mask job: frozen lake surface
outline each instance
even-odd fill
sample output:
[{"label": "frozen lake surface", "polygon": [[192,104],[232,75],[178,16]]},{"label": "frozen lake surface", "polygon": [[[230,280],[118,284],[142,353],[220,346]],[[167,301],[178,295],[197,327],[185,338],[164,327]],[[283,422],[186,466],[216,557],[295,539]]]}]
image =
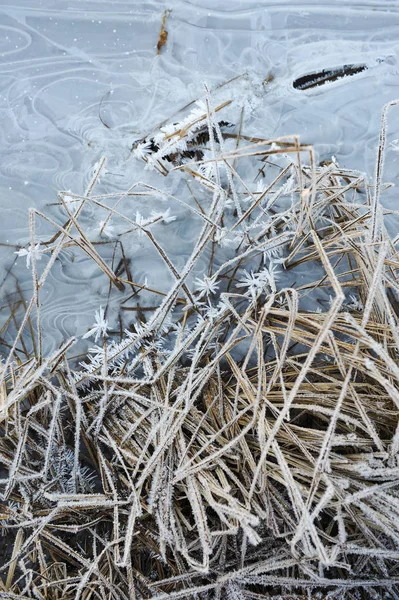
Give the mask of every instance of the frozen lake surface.
[{"label": "frozen lake surface", "polygon": [[[174,193],[182,193],[182,182],[177,176],[167,182],[132,159],[131,145],[189,102],[203,95],[203,82],[211,88],[244,73],[227,91],[236,100],[227,117],[238,123],[243,103],[245,134],[268,137],[299,133],[303,142],[314,143],[319,161],[335,156],[341,166],[363,170],[373,177],[382,106],[399,96],[399,7],[397,2],[311,1],[306,2],[215,0],[127,2],[89,0],[16,0],[0,3],[0,57],[1,185],[0,265],[3,305],[15,288],[15,279],[6,275],[11,266],[27,297],[30,293],[30,274],[22,257],[16,262],[15,251],[29,243],[29,207],[34,207],[62,223],[61,209],[56,204],[59,189],[82,194],[90,179],[93,166],[103,154],[109,158],[102,190],[124,190],[140,179],[161,186]],[[57,263],[43,290],[42,321],[48,348],[58,345],[64,337],[84,334],[92,322],[95,310],[107,300],[108,288],[102,274],[86,259],[70,254]],[[164,237],[177,267],[183,264],[191,238],[182,212]],[[368,68],[345,78],[307,89],[294,89],[295,80],[346,65],[364,65]],[[399,137],[399,108],[393,108],[389,115],[387,164],[384,179],[396,183],[399,155],[394,141]],[[149,285],[163,276],[146,259],[145,247],[138,244],[130,248],[136,282],[148,278]],[[159,57],[155,51],[164,9],[171,9],[166,25],[169,37]],[[397,209],[396,192],[394,187],[382,197],[385,205]],[[55,231],[50,225],[39,229],[38,239],[48,239]],[[98,222],[88,213],[85,226],[95,234]],[[116,311],[122,296],[114,293],[110,300]],[[138,199],[131,207],[132,215],[141,208]],[[397,222],[392,218],[392,228],[397,230]]]}]

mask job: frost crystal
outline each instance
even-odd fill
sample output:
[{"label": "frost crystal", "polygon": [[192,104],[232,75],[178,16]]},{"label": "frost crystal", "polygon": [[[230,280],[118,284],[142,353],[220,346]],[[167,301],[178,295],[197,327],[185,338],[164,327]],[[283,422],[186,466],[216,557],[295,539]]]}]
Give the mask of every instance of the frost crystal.
[{"label": "frost crystal", "polygon": [[221,247],[230,247],[234,245],[236,241],[236,237],[232,235],[230,231],[224,228],[221,228],[216,231],[214,238],[216,243]]},{"label": "frost crystal", "polygon": [[16,252],[17,256],[22,257],[26,256],[26,265],[29,270],[32,258],[33,256],[37,262],[38,261],[42,259],[42,255],[40,251],[40,247],[41,243],[39,242],[38,244],[34,246],[30,245],[26,250],[26,248],[22,248]]},{"label": "frost crystal", "polygon": [[275,283],[278,279],[278,274],[276,271],[276,265],[271,264],[269,268],[264,268],[257,273],[252,272],[248,273],[245,269],[242,277],[237,285],[237,288],[247,288],[246,295],[250,295],[253,299],[267,286],[274,292],[276,291],[276,287]]},{"label": "frost crystal", "polygon": [[353,294],[349,294],[349,301],[347,304],[348,308],[354,310],[358,311],[362,311],[364,307],[363,306],[362,302]]},{"label": "frost crystal", "polygon": [[203,297],[204,295],[208,296],[216,293],[219,287],[214,277],[203,276],[203,279],[197,278],[195,279],[196,289],[200,291],[199,298]]},{"label": "frost crystal", "polygon": [[141,143],[136,146],[133,152],[133,156],[138,159],[145,159],[147,156],[151,151],[151,142],[144,142],[146,143]]},{"label": "frost crystal", "polygon": [[114,226],[110,224],[110,223],[103,220],[98,223],[98,230],[105,236],[109,238],[113,238],[115,235],[115,231]]},{"label": "frost crystal", "polygon": [[105,315],[103,307],[100,307],[98,311],[96,311],[95,316],[95,323],[91,329],[81,337],[85,339],[94,335],[95,335],[95,341],[96,343],[101,336],[107,337],[108,323],[105,319]]},{"label": "frost crystal", "polygon": [[163,222],[166,223],[170,223],[176,220],[176,216],[170,215],[170,208],[167,209],[167,210],[162,213],[159,213],[155,211],[152,211],[152,217],[154,217],[154,219],[159,219]]},{"label": "frost crystal", "polygon": [[137,211],[136,210],[136,215],[135,219],[138,226],[139,224],[139,228],[137,230],[139,236],[141,236],[145,233],[142,230],[143,227],[147,224],[147,220]]}]

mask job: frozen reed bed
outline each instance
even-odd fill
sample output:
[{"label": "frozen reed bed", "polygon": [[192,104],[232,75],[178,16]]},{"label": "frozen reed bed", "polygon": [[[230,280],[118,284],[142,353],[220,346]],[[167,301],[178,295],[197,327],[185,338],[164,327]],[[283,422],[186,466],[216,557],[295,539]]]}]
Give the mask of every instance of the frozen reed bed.
[{"label": "frozen reed bed", "polygon": [[[95,195],[105,161],[100,161],[85,195],[59,193],[65,216],[60,226],[46,214],[31,211],[31,246],[18,252],[29,262],[35,292],[23,315],[20,302],[4,325],[1,333],[5,357],[1,372],[1,522],[4,532],[0,598],[75,599],[214,599],[399,598],[399,504],[398,485],[399,415],[398,242],[387,235],[380,198],[387,184],[381,182],[386,127],[382,129],[375,182],[371,185],[363,174],[341,168],[334,160],[317,166],[312,148],[301,144],[296,136],[269,140],[246,137],[241,126],[220,119],[227,102],[207,97],[135,145],[134,156],[147,167],[189,183],[190,193],[172,194],[141,182],[123,193]],[[71,356],[72,339],[49,356],[42,352],[40,291],[51,269],[71,248],[90,256],[121,300],[119,315],[111,315],[106,296],[86,337],[94,336],[96,345],[78,359]],[[135,281],[134,262],[125,249],[140,235],[170,276],[158,284]],[[191,249],[182,269],[175,267],[166,246],[176,223],[173,207],[184,207],[185,226],[196,224]],[[100,238],[89,238],[82,224],[88,206],[102,217]],[[45,218],[57,231],[51,239],[38,241],[35,226]],[[163,210],[144,216],[135,210],[144,200],[163,203]],[[114,250],[109,261],[99,240],[105,231]],[[134,310],[122,311],[126,296],[135,300]]]}]

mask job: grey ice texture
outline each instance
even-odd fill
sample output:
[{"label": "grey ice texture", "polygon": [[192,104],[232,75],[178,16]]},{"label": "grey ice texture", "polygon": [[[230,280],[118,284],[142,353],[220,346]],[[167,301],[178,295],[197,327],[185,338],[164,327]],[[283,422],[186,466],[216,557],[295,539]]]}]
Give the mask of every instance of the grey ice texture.
[{"label": "grey ice texture", "polygon": [[[314,144],[319,161],[335,156],[341,166],[365,171],[373,178],[382,106],[399,96],[399,4],[395,1],[291,1],[213,0],[171,1],[17,0],[0,3],[0,244],[1,305],[12,299],[15,280],[6,275],[11,265],[28,299],[32,282],[23,257],[16,260],[15,251],[29,243],[28,208],[35,207],[61,223],[65,217],[56,202],[59,189],[82,194],[95,164],[104,154],[109,162],[99,191],[125,190],[136,181],[145,181],[183,197],[188,194],[182,175],[165,178],[147,169],[131,155],[132,144],[186,103],[203,95],[204,81],[212,88],[238,75],[248,73],[227,91],[237,100],[227,117],[238,122],[240,102],[245,104],[244,126],[246,134],[267,137],[298,133],[303,142]],[[63,253],[42,290],[42,322],[48,351],[71,335],[81,337],[93,323],[95,311],[107,301],[108,281],[84,254]],[[170,205],[177,218],[160,236],[176,267],[181,268],[190,252],[195,224],[187,225],[189,213]],[[148,258],[145,243],[139,239],[127,246],[136,280],[167,289],[170,281],[163,265]],[[369,69],[360,74],[306,91],[294,90],[293,81],[304,74],[353,63],[366,63]],[[399,157],[395,142],[399,136],[399,108],[393,108],[389,115],[387,161],[383,179],[397,184]],[[172,9],[167,21],[168,40],[160,56],[156,56],[156,46],[163,10]],[[150,202],[137,200],[124,206],[131,216],[157,207],[158,198]],[[96,234],[99,216],[89,209],[82,220],[87,231]],[[110,299],[109,319],[113,326],[121,296],[113,292]],[[383,203],[394,210],[398,208],[396,187],[383,195]],[[38,229],[38,239],[49,239],[55,229],[42,223]],[[265,87],[261,82],[272,73],[273,81]],[[390,226],[394,232],[399,222],[393,215]],[[103,256],[112,257],[112,245]],[[99,119],[100,102],[102,118],[107,127]]]}]

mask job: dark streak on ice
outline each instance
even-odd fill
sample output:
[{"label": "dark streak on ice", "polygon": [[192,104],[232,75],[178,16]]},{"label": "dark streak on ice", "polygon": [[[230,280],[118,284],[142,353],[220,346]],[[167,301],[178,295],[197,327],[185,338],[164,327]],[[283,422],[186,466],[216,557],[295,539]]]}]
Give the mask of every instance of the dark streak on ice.
[{"label": "dark streak on ice", "polygon": [[362,72],[367,69],[367,64],[361,64],[359,65],[344,65],[341,67],[334,68],[308,74],[300,77],[293,82],[293,88],[300,90],[305,90],[320,86],[325,84],[330,83],[347,76],[351,76]]}]

